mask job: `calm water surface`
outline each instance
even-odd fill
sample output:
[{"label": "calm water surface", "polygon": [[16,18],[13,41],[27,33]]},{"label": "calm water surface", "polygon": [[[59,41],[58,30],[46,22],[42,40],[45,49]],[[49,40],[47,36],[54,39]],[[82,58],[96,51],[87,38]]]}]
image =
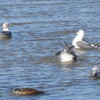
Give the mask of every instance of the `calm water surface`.
[{"label": "calm water surface", "polygon": [[[86,34],[85,38],[92,43],[96,43],[100,44],[100,0],[44,0],[1,0],[0,5],[0,25],[1,27],[3,22],[8,22],[15,26],[10,29],[14,37],[10,40],[0,41],[0,100],[57,100],[100,100],[100,80],[93,80],[89,79],[88,75],[91,69],[95,65],[100,65],[100,50],[78,51],[79,58],[77,62],[68,64],[63,64],[56,60],[54,54],[59,50],[66,48],[63,42],[64,40],[71,45],[71,42],[75,36],[75,34],[79,29],[83,29]],[[45,91],[45,94],[41,95],[31,96],[15,96],[11,91],[16,88],[21,88],[23,87],[30,87]]]}]

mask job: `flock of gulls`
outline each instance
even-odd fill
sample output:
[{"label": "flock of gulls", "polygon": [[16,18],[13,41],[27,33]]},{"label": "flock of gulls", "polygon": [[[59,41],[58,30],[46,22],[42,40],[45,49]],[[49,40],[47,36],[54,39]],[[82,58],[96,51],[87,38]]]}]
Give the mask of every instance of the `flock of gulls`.
[{"label": "flock of gulls", "polygon": [[[75,50],[76,49],[93,49],[100,48],[100,46],[90,43],[87,43],[89,42],[83,40],[84,36],[84,32],[83,30],[79,30],[76,34],[77,34],[73,41],[72,40],[72,45],[69,46],[64,40],[64,42],[67,47],[67,48],[57,52],[55,55],[60,62],[65,63],[69,62],[73,62],[77,61],[78,56],[76,55]],[[37,94],[44,93],[43,91],[39,91],[35,89],[31,88],[17,88],[19,89],[14,89],[13,92],[15,95],[32,95]],[[9,29],[9,27],[13,26],[8,24],[9,23],[4,23],[2,26],[3,31],[0,33],[0,40],[8,39],[12,38],[12,34]],[[95,66],[91,69],[90,74],[89,76],[94,79],[100,79],[100,68],[99,66]]]}]

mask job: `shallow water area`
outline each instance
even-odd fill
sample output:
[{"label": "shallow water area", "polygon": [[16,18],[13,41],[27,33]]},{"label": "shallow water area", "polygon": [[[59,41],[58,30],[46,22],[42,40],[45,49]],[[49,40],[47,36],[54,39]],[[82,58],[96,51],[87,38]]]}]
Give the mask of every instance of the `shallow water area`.
[{"label": "shallow water area", "polygon": [[[66,47],[63,41],[65,41],[70,45],[76,34],[75,33],[82,28],[85,32],[85,38],[88,42],[93,43],[100,44],[100,9],[99,11],[100,5],[100,0],[94,0],[88,1],[86,0],[82,1],[78,0],[74,1],[70,0],[31,0],[16,0],[16,2],[13,0],[1,0],[0,5],[0,26],[2,27],[2,23],[7,22],[13,24],[13,27],[9,28],[12,33],[12,39],[7,40],[3,41],[0,41],[0,81],[0,99],[3,100],[60,100],[85,100],[83,99],[90,100],[99,100],[100,98],[99,91],[100,93],[100,80],[91,80],[89,77],[89,73],[93,66],[96,65],[100,66],[100,50],[96,49],[92,50],[77,51],[78,56],[78,61],[73,63],[65,64],[61,63],[56,59],[54,55],[57,51],[61,50]],[[45,94],[40,95],[28,96],[15,96],[12,92],[13,89],[20,88],[24,88],[26,87],[34,88],[41,91],[45,91]]]}]

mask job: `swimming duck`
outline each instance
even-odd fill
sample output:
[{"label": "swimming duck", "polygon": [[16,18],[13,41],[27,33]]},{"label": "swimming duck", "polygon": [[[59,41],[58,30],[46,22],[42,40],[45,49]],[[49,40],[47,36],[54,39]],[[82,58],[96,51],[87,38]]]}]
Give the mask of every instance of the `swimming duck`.
[{"label": "swimming duck", "polygon": [[74,46],[68,46],[68,49],[64,49],[60,51],[55,54],[61,62],[72,62],[77,60],[77,56],[73,50],[74,48]]},{"label": "swimming duck", "polygon": [[100,46],[94,44],[88,43],[88,42],[83,40],[84,35],[84,31],[83,30],[79,30],[76,34],[77,34],[72,43],[73,46],[75,46],[75,48],[84,49],[99,48],[100,48]]},{"label": "swimming duck", "polygon": [[14,94],[19,95],[34,95],[42,93],[45,93],[43,91],[39,91],[35,89],[31,88],[22,88],[18,89],[14,89],[13,92]]},{"label": "swimming duck", "polygon": [[3,31],[1,32],[0,33],[0,39],[10,39],[12,37],[12,33],[9,31],[9,27],[12,26],[7,23],[4,23],[2,26]]},{"label": "swimming duck", "polygon": [[96,66],[94,66],[91,71],[90,73],[90,77],[91,77],[95,79],[100,78],[100,67]]}]

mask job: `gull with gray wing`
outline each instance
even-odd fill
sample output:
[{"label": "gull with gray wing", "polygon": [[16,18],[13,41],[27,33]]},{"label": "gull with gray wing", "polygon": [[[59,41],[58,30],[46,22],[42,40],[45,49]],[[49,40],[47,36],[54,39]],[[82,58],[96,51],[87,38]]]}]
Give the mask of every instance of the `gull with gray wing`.
[{"label": "gull with gray wing", "polygon": [[88,43],[88,42],[83,40],[84,35],[84,31],[82,30],[79,31],[75,34],[77,34],[72,43],[73,46],[75,46],[75,48],[82,49],[89,49],[96,48],[100,48],[100,46],[94,44]]}]

